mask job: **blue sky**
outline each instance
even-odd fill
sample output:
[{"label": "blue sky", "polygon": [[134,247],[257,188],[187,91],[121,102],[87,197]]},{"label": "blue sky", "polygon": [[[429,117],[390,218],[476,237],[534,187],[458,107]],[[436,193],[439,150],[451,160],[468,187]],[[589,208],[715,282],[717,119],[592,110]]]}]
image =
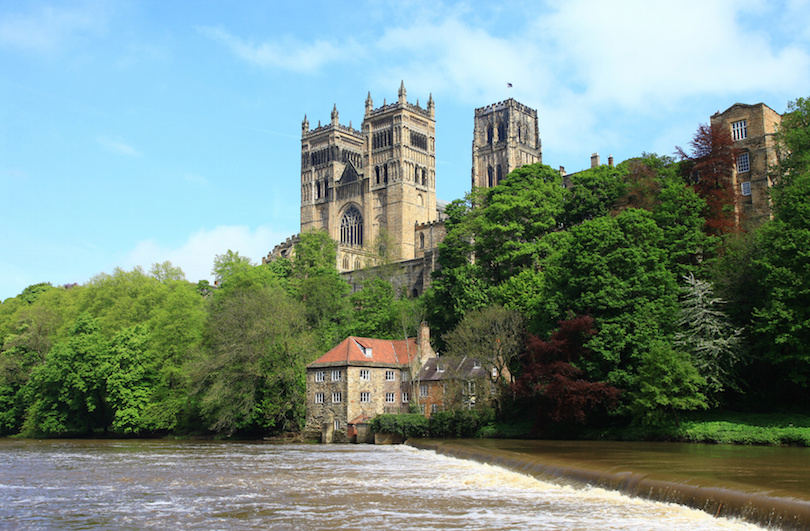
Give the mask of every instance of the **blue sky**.
[{"label": "blue sky", "polygon": [[401,79],[405,82],[409,101],[425,103],[431,93],[437,105],[437,196],[448,201],[460,197],[469,189],[474,109],[510,97],[538,109],[544,163],[572,171],[587,167],[592,152],[621,161],[645,151],[671,155],[676,145],[686,146],[699,123],[736,102],[765,103],[781,113],[789,100],[810,95],[810,1],[707,0],[670,2],[589,0],[470,2],[417,1],[273,2],[78,0],[60,2],[0,0],[0,301],[37,282],[84,283],[98,273],[170,260],[193,281],[209,277],[214,256],[232,248],[258,262],[276,243],[299,230],[300,126],[305,113],[312,125],[328,121],[336,103],[342,124],[359,126],[369,90],[376,106],[395,99]]}]

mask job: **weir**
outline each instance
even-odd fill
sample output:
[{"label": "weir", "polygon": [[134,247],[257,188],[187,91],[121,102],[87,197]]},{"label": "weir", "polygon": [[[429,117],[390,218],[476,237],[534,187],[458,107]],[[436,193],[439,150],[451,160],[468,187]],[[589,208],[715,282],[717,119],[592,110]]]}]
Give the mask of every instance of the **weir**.
[{"label": "weir", "polygon": [[760,488],[734,482],[679,476],[676,471],[669,475],[633,469],[632,465],[618,467],[561,458],[557,455],[534,452],[528,453],[501,448],[476,440],[449,440],[407,439],[406,444],[419,449],[432,450],[440,454],[495,465],[542,479],[583,484],[621,492],[630,496],[683,505],[706,512],[717,517],[737,517],[762,526],[796,530],[810,530],[810,497],[794,492],[771,488]]}]

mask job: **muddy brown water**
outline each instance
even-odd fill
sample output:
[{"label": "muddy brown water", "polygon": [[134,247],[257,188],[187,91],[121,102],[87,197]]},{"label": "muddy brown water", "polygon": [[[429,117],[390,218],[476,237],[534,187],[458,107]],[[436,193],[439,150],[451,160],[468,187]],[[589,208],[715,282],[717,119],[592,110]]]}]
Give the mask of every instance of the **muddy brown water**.
[{"label": "muddy brown water", "polygon": [[[645,455],[642,474],[671,481],[692,481],[707,485],[748,485],[755,495],[807,496],[807,454],[788,449],[775,461],[762,448],[742,448],[727,456],[708,453],[717,449],[709,447],[684,452],[660,446],[631,446],[608,443],[549,443],[544,449],[519,441],[443,441],[437,451],[406,446],[340,445],[285,445],[254,443],[151,440],[58,440],[41,441],[0,439],[0,529],[415,529],[668,530],[761,529],[732,515],[722,517],[674,503],[647,500],[560,475],[563,466],[624,475],[628,483],[636,481],[625,472],[629,462],[637,463],[639,455]],[[503,461],[502,466],[478,462],[483,454]],[[461,460],[450,454],[477,451]],[[544,472],[536,468],[542,461],[552,462]],[[733,478],[728,473],[731,463],[738,463]]]}]

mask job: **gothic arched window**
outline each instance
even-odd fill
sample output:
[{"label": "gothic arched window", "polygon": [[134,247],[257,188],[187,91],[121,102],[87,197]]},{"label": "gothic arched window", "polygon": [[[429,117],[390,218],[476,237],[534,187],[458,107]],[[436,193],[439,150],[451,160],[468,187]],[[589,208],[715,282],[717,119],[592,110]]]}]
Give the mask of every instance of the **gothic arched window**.
[{"label": "gothic arched window", "polygon": [[376,179],[375,180],[375,184],[380,184],[380,170],[379,166],[375,166],[375,175]]},{"label": "gothic arched window", "polygon": [[349,269],[349,259],[347,256],[343,258],[342,263],[344,271]]},{"label": "gothic arched window", "polygon": [[494,184],[494,170],[492,166],[488,166],[487,172],[488,176],[488,186],[493,188]]},{"label": "gothic arched window", "polygon": [[501,121],[498,125],[498,141],[500,142],[506,140],[506,131],[505,124]]},{"label": "gothic arched window", "polygon": [[425,245],[425,238],[424,233],[420,233],[420,248],[422,248],[423,249]]},{"label": "gothic arched window", "polygon": [[363,222],[361,214],[356,207],[352,206],[343,214],[340,230],[342,244],[346,244],[359,246],[363,246]]},{"label": "gothic arched window", "polygon": [[354,268],[357,270],[357,269],[361,269],[361,262],[360,258],[355,258]]},{"label": "gothic arched window", "polygon": [[503,178],[502,166],[499,164],[497,167],[497,182],[499,185]]},{"label": "gothic arched window", "polygon": [[492,125],[489,125],[487,129],[487,143],[492,145],[493,141],[493,129]]}]

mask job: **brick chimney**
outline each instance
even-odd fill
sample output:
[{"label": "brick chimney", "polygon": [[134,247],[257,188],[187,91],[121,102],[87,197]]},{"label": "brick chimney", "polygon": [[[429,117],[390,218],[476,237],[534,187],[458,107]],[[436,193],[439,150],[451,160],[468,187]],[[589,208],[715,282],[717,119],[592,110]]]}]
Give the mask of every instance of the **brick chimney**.
[{"label": "brick chimney", "polygon": [[608,165],[611,167],[615,166],[614,165],[614,159],[611,153],[608,158]]}]

